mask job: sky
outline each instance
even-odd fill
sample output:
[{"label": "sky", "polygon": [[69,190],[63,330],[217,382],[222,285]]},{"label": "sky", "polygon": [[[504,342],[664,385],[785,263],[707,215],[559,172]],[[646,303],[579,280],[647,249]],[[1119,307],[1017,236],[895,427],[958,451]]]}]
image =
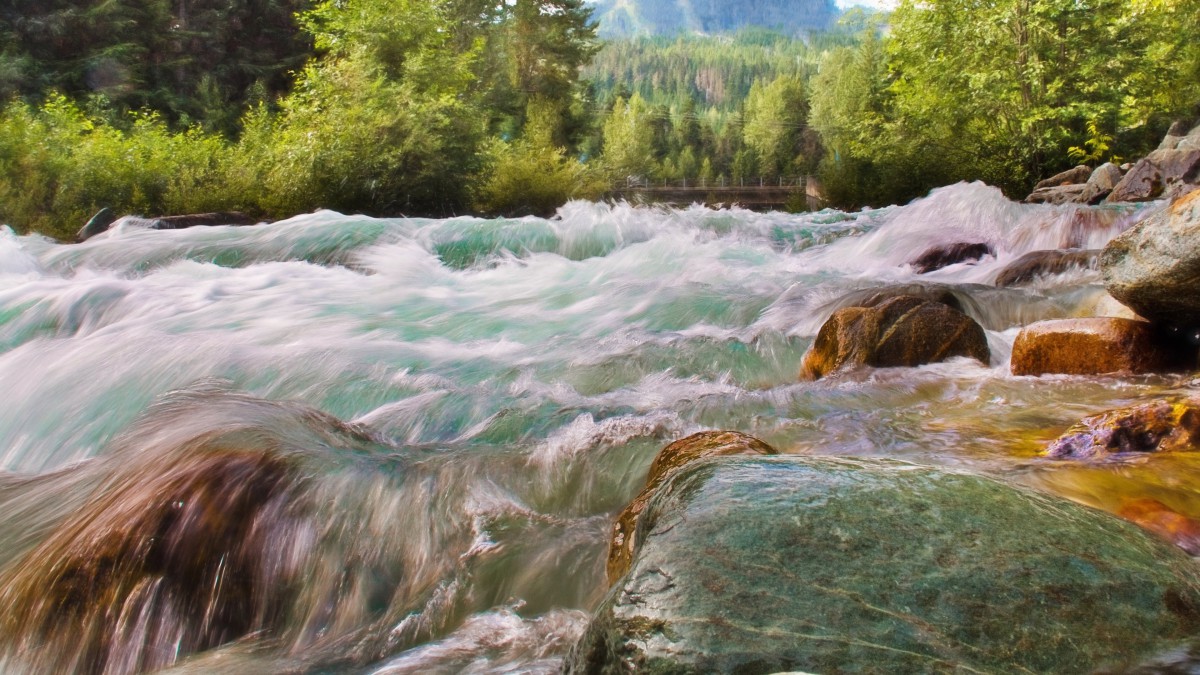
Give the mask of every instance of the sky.
[{"label": "sky", "polygon": [[854,6],[860,6],[878,9],[890,9],[894,8],[896,4],[896,0],[836,0],[836,3],[839,8],[846,8]]}]

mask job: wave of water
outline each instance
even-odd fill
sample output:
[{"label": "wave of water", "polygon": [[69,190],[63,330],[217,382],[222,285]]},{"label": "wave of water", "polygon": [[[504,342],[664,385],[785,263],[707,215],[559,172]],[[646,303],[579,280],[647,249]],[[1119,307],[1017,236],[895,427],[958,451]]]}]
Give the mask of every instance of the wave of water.
[{"label": "wave of water", "polygon": [[[1034,448],[1075,419],[1113,403],[1189,386],[1167,378],[1013,378],[1006,369],[1009,349],[1019,327],[1039,319],[1118,312],[1091,271],[1073,271],[1012,290],[990,285],[1005,263],[1041,248],[1098,247],[1152,208],[1019,205],[982,184],[959,184],[905,206],[853,213],[792,214],[571,203],[552,219],[375,219],[321,211],[269,225],[160,231],[123,227],[74,246],[0,232],[0,379],[5,389],[0,425],[0,593],[14,609],[0,639],[0,667],[7,671],[133,672],[147,669],[327,672],[538,672],[554,670],[601,592],[609,519],[639,490],[652,455],[669,441],[702,428],[731,428],[758,435],[786,452],[889,456],[1023,475]],[[812,384],[796,381],[802,355],[823,321],[852,294],[886,285],[921,283],[944,286],[988,331],[992,363],[957,361],[918,368],[870,371]],[[995,255],[921,276],[906,264],[932,245],[987,242]],[[180,572],[169,562],[210,555],[212,540],[243,585],[221,591],[221,565]],[[104,567],[149,550],[160,564]],[[184,592],[200,578],[212,592]],[[243,478],[261,489],[238,493]]]}]

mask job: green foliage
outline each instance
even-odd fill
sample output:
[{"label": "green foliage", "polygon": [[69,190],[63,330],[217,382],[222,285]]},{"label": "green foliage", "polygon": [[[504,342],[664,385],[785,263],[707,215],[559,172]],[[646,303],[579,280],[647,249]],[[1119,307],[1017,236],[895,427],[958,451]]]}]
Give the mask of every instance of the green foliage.
[{"label": "green foliage", "polygon": [[537,215],[547,216],[568,200],[578,198],[596,198],[603,192],[604,183],[588,166],[569,156],[565,148],[555,145],[554,138],[560,115],[553,104],[543,99],[535,99],[531,101],[523,136],[511,142],[493,139],[485,147],[485,169],[477,184],[475,207],[483,213],[506,216]]},{"label": "green foliage", "polygon": [[642,97],[635,93],[628,101],[618,98],[603,125],[604,150],[603,161],[606,173],[614,180],[623,180],[655,177],[658,173],[652,145],[652,121],[650,108]]},{"label": "green foliage", "polygon": [[294,22],[292,14],[307,7],[307,0],[8,0],[0,9],[0,97],[20,96],[36,104],[52,88],[79,102],[100,95],[121,113],[144,108],[154,110],[179,129],[198,122],[211,130],[235,133],[239,116],[260,92],[272,98],[282,95],[291,83],[288,72],[301,66],[311,51],[311,43]]},{"label": "green foliage", "polygon": [[[22,37],[83,30],[81,42],[62,54],[32,48],[65,49],[62,38],[47,46],[7,45],[0,60],[0,85],[46,103],[12,102],[0,120],[0,219],[24,231],[34,229],[67,239],[99,207],[150,216],[181,212],[237,209],[272,218],[323,207],[376,214],[449,214],[468,206],[472,177],[481,176],[485,159],[497,168],[491,183],[535,169],[548,171],[560,199],[592,189],[588,175],[563,146],[587,126],[576,85],[579,64],[592,53],[588,9],[578,0],[323,0],[318,2],[267,0],[108,0],[84,7],[53,1],[28,10],[41,22],[0,7],[0,33]],[[238,47],[238,39],[262,39],[269,27],[316,48],[316,55],[287,82],[292,91],[281,98],[267,71],[255,70],[261,42]],[[553,145],[537,132],[507,152],[495,144],[481,145],[491,129],[508,123],[520,127],[532,96],[556,111]],[[78,59],[92,59],[98,50],[119,67],[120,81],[99,96],[70,79],[83,73]],[[298,20],[307,33],[298,36],[289,14],[279,22],[278,9],[307,7]],[[75,86],[47,97],[45,87],[60,81]],[[165,72],[188,86],[176,89]],[[550,197],[538,196],[542,210]]]},{"label": "green foliage", "polygon": [[812,124],[834,156],[822,167],[827,191],[849,202],[876,204],[910,199],[935,186],[959,180],[983,180],[1005,189],[1012,196],[1023,195],[1037,179],[1061,170],[1080,159],[1099,158],[1114,150],[1135,157],[1153,148],[1171,116],[1186,115],[1200,97],[1196,82],[1175,76],[1175,71],[1196,72],[1200,57],[1191,40],[1178,37],[1197,24],[1197,0],[1003,0],[981,3],[971,0],[903,0],[892,16],[889,37],[878,41],[868,35],[860,46],[829,53],[814,84]]},{"label": "green foliage", "polygon": [[242,195],[236,194],[236,184],[226,180],[225,168],[234,165],[234,150],[224,139],[196,128],[183,133],[173,133],[156,113],[133,115],[126,131],[89,119],[76,105],[61,95],[54,95],[39,110],[17,101],[8,106],[0,119],[0,220],[22,231],[34,230],[69,240],[84,222],[104,205],[126,213],[156,214],[206,211],[240,206]]},{"label": "green foliage", "polygon": [[[1089,164],[1105,159],[1105,155],[1109,150],[1113,139],[1111,135],[1102,132],[1095,120],[1089,120],[1087,124],[1087,137],[1082,147],[1078,146],[1071,146],[1067,152],[1072,161]],[[1108,162],[1119,158],[1108,158]]]}]

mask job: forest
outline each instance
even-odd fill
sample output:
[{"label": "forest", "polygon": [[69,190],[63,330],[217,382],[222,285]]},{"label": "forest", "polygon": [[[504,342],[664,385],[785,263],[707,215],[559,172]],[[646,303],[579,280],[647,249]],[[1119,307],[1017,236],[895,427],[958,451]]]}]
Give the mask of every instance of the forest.
[{"label": "forest", "polygon": [[819,175],[832,204],[845,207],[903,203],[941,184],[980,179],[1018,196],[1040,178],[1070,166],[1138,156],[1153,148],[1172,120],[1200,115],[1200,0],[903,0],[891,14],[847,12],[829,29],[793,34],[749,27],[715,34],[684,33],[599,39],[592,6],[580,0],[52,0],[5,0],[0,9],[0,97],[0,223],[65,239],[101,207],[143,215],[234,210],[270,219],[324,208],[375,215],[546,214],[571,198],[598,198],[613,186],[632,179],[702,180]]}]

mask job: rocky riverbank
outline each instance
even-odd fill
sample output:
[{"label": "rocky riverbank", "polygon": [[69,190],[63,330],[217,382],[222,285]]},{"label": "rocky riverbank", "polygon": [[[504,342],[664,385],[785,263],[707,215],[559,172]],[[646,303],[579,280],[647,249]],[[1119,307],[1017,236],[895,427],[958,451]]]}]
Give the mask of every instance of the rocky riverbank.
[{"label": "rocky riverbank", "polygon": [[[789,670],[820,672],[1161,672],[1170,668],[1193,668],[1200,627],[1200,568],[1191,556],[1200,553],[1200,523],[1153,498],[1130,500],[1114,515],[991,477],[897,462],[809,456],[755,457],[777,452],[761,441],[735,432],[706,432],[672,443],[659,454],[645,489],[618,518],[609,550],[610,589],[563,668],[568,673],[661,672],[765,673]],[[1011,372],[1031,379],[1058,374],[1125,377],[1149,373],[1195,373],[1200,343],[1200,193],[1193,170],[1163,173],[1191,152],[1200,168],[1200,127],[1125,171],[1103,196],[1129,197],[1144,182],[1143,197],[1175,197],[1098,250],[1037,250],[1011,263],[995,278],[997,287],[1021,286],[1074,268],[1100,270],[1107,292],[1127,308],[1124,315],[1038,321],[1023,328],[1012,346]],[[950,290],[918,285],[859,292],[840,300],[803,359],[802,379],[835,378],[872,368],[909,367],[960,357],[990,361],[984,331]],[[1152,454],[1200,451],[1200,396],[1143,401],[1087,417],[1041,448],[1040,457],[1059,462],[1121,462]],[[983,245],[962,244],[927,252],[911,263],[917,273],[975,261],[991,253]],[[1111,167],[1073,174],[1084,182],[1038,187],[1044,195],[1087,194]]]}]

